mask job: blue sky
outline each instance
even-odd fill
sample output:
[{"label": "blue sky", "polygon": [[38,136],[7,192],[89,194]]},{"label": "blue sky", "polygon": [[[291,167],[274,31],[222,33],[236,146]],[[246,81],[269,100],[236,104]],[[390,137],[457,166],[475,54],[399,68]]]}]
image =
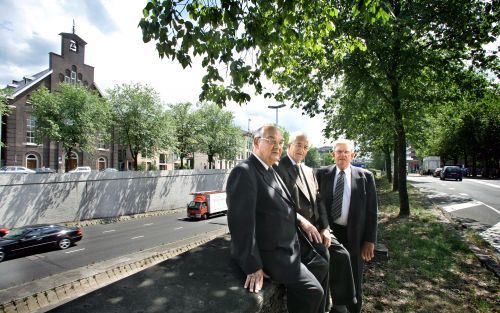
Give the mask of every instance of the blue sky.
[{"label": "blue sky", "polygon": [[[152,42],[144,45],[138,24],[146,1],[101,0],[0,0],[0,89],[10,82],[36,73],[48,68],[48,52],[60,53],[60,32],[72,32],[73,18],[76,25],[76,34],[87,42],[85,63],[95,67],[95,80],[100,89],[104,91],[117,84],[138,82],[148,84],[159,92],[164,103],[190,102],[197,103],[201,87],[201,79],[204,73],[198,60],[194,61],[193,67],[184,70],[180,65],[169,60],[160,60]],[[234,112],[236,124],[246,130],[251,119],[249,128],[253,129],[266,123],[274,123],[276,111],[266,106],[278,104],[262,97],[252,97],[252,101],[247,105],[240,107],[234,104],[228,105],[227,110]],[[321,133],[324,124],[321,117],[310,118],[302,115],[302,111],[298,109],[283,108],[279,110],[279,123],[289,131],[304,131],[309,134],[312,142],[317,147],[330,142],[323,140]]]}]

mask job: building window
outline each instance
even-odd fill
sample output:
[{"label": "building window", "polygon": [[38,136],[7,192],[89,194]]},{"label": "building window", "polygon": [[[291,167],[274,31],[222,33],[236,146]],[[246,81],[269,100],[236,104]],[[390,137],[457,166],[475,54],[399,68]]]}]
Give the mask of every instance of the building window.
[{"label": "building window", "polygon": [[108,149],[107,148],[107,143],[103,141],[100,135],[97,138],[97,149],[102,150]]},{"label": "building window", "polygon": [[76,80],[77,74],[77,73],[73,71],[71,73],[71,82],[72,84],[76,84],[77,82],[77,78]]},{"label": "building window", "polygon": [[26,134],[26,142],[28,143],[35,144],[35,129],[36,125],[35,118],[31,115],[27,115]]},{"label": "building window", "polygon": [[159,170],[166,170],[168,169],[167,164],[167,154],[160,154],[159,161]]},{"label": "building window", "polygon": [[34,169],[38,167],[38,159],[36,155],[32,154],[28,154],[26,157],[26,167],[30,169]]}]

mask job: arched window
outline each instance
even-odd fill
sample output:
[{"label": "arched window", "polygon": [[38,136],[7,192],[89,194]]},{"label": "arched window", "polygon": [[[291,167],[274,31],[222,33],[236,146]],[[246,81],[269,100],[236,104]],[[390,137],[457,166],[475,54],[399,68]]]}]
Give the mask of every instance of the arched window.
[{"label": "arched window", "polygon": [[105,169],[106,169],[107,165],[106,158],[102,157],[99,157],[97,167],[99,171],[101,171]]},{"label": "arched window", "polygon": [[38,164],[38,157],[34,154],[29,154],[27,155],[26,156],[26,167],[30,169],[34,169],[39,167]]}]

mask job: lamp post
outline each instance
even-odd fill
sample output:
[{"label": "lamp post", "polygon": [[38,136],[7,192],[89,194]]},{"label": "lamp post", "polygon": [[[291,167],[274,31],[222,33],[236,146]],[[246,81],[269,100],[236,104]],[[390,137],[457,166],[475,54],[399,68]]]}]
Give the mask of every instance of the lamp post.
[{"label": "lamp post", "polygon": [[281,108],[285,107],[285,104],[280,104],[282,105],[278,105],[272,106],[274,105],[269,105],[268,108],[272,109],[276,109],[276,126],[278,126],[278,110]]}]

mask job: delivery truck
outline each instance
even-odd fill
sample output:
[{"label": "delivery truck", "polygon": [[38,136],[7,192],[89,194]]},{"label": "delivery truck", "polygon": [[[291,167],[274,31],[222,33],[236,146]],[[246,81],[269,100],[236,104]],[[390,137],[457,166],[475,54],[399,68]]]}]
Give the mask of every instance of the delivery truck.
[{"label": "delivery truck", "polygon": [[201,191],[190,193],[193,195],[193,199],[187,206],[187,217],[189,218],[206,219],[213,215],[218,214],[223,214],[227,213],[226,195],[225,191],[217,190],[211,191]]},{"label": "delivery truck", "polygon": [[429,175],[433,174],[436,169],[440,167],[440,157],[438,156],[428,156],[423,158],[423,161],[421,169],[422,174],[426,174]]}]

